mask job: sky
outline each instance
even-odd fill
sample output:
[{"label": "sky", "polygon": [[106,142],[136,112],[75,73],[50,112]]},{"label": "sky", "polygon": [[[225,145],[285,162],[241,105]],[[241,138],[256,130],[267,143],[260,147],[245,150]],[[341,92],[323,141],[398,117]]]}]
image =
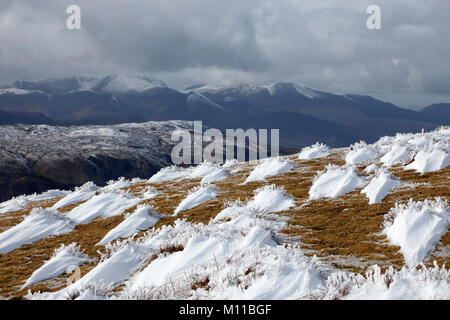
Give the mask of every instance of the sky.
[{"label": "sky", "polygon": [[[150,75],[162,80],[173,88],[181,89],[198,84],[229,84],[246,82],[264,84],[280,81],[290,81],[337,93],[369,94],[404,107],[418,108],[436,102],[450,102],[450,0],[298,0],[157,0],[0,0],[0,83],[6,83],[17,79],[30,80],[79,75],[104,76],[109,74]],[[381,10],[381,30],[369,30],[366,25],[367,6],[377,4]],[[70,30],[66,27],[67,7],[74,4],[81,8],[81,30]]]}]

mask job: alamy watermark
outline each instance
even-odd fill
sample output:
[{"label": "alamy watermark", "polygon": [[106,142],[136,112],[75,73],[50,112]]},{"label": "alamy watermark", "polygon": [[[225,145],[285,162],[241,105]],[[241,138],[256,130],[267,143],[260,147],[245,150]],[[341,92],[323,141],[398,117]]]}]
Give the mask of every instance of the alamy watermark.
[{"label": "alamy watermark", "polygon": [[366,21],[366,25],[369,30],[380,30],[381,28],[381,8],[377,5],[371,5],[367,7],[366,13],[370,15],[367,19]]},{"label": "alamy watermark", "polygon": [[67,7],[66,12],[69,16],[66,21],[66,27],[70,30],[80,30],[81,28],[81,8],[77,5],[71,5]]},{"label": "alamy watermark", "polygon": [[268,151],[270,144],[270,157],[279,156],[279,129],[270,129],[270,136],[268,129],[248,129],[244,131],[243,129],[225,129],[225,137],[221,131],[212,127],[203,132],[202,121],[194,121],[194,127],[193,132],[186,129],[178,129],[173,131],[171,135],[171,141],[178,142],[172,150],[171,155],[172,162],[177,165],[182,164],[199,164],[205,161],[222,164],[226,160],[236,159],[240,162],[266,158],[269,156]]}]

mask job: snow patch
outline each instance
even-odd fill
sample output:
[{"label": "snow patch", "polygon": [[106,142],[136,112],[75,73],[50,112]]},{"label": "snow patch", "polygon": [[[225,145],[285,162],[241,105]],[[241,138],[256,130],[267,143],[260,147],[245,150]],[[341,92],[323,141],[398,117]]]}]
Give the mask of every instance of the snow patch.
[{"label": "snow patch", "polygon": [[394,177],[390,174],[384,169],[379,169],[375,175],[369,183],[361,192],[365,194],[369,200],[369,204],[379,203],[390,193],[393,188],[397,187],[401,183],[398,179]]},{"label": "snow patch", "polygon": [[268,212],[276,212],[286,210],[296,205],[292,197],[285,194],[285,189],[276,187],[274,184],[269,186],[265,186],[256,190],[255,191],[255,195],[253,199],[249,201],[246,207],[249,209],[257,209],[261,211]]},{"label": "snow patch", "polygon": [[450,154],[443,150],[438,148],[430,150],[422,150],[418,152],[415,157],[413,162],[406,166],[405,167],[406,170],[412,169],[417,171],[423,174],[423,173],[440,170],[450,165]]},{"label": "snow patch", "polygon": [[284,159],[280,157],[275,157],[273,158],[269,158],[261,161],[253,170],[249,175],[245,181],[244,184],[254,181],[260,181],[265,179],[265,178],[280,174],[285,173],[289,171],[294,167],[294,163],[292,161]]},{"label": "snow patch", "polygon": [[375,149],[372,147],[366,144],[366,143],[362,141],[359,143],[357,143],[351,146],[352,150],[348,152],[345,159],[347,164],[352,165],[363,162],[371,161],[375,159],[377,157],[377,153]]},{"label": "snow patch", "polygon": [[304,160],[320,158],[325,157],[331,152],[330,148],[326,145],[318,142],[317,143],[311,146],[303,148],[299,154],[298,159]]},{"label": "snow patch", "polygon": [[55,249],[53,256],[41,266],[41,267],[34,271],[30,277],[22,287],[23,289],[32,285],[39,282],[57,277],[67,272],[68,273],[72,272],[76,267],[81,265],[87,262],[92,260],[82,252],[80,248],[76,243],[73,243],[67,246],[66,247],[63,243],[59,249]]},{"label": "snow patch", "polygon": [[215,198],[218,193],[218,189],[213,185],[202,185],[191,190],[187,197],[183,199],[177,207],[174,212],[175,215],[182,211],[195,207],[202,203],[210,200]]},{"label": "snow patch", "polygon": [[0,254],[5,254],[28,243],[32,243],[44,238],[54,235],[63,234],[69,232],[73,229],[74,225],[68,218],[60,214],[57,210],[48,208],[49,209],[35,208],[31,212],[22,222],[0,234]]},{"label": "snow patch", "polygon": [[317,176],[314,181],[312,186],[309,191],[310,199],[318,199],[326,197],[337,197],[343,195],[363,186],[365,182],[364,178],[360,176],[354,166],[341,167],[334,165],[327,165],[326,169]]},{"label": "snow patch", "polygon": [[415,266],[425,259],[433,250],[435,245],[448,230],[450,217],[446,201],[439,198],[432,201],[429,200],[414,202],[411,198],[407,204],[400,204],[396,203],[395,207],[391,209],[384,222],[384,233],[392,244],[400,246],[407,265],[411,266]]},{"label": "snow patch", "polygon": [[156,213],[152,207],[145,205],[144,206],[140,206],[132,213],[126,216],[124,221],[122,222],[116,227],[109,231],[101,241],[96,245],[103,245],[107,243],[121,238],[125,238],[138,233],[151,227],[157,223],[160,219],[160,215]]}]

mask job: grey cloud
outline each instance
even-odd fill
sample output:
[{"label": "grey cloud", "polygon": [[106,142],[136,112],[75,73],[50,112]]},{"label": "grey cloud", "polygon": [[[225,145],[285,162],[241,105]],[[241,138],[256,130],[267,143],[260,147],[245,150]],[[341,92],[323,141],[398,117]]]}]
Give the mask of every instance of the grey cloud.
[{"label": "grey cloud", "polygon": [[[450,46],[447,35],[450,31],[450,2],[440,0],[423,1],[419,0],[379,1],[357,0],[337,1],[331,0],[275,1],[253,0],[244,1],[178,0],[166,1],[72,0],[20,1],[1,1],[0,10],[0,82],[19,78],[40,78],[78,74],[135,73],[146,73],[158,76],[171,85],[181,87],[200,82],[219,82],[236,81],[269,82],[284,80],[302,82],[325,90],[362,93],[371,92],[421,93],[450,95]],[[65,30],[66,7],[74,2],[82,8],[82,31]],[[382,30],[370,31],[365,27],[367,5],[377,2],[382,10]]]}]

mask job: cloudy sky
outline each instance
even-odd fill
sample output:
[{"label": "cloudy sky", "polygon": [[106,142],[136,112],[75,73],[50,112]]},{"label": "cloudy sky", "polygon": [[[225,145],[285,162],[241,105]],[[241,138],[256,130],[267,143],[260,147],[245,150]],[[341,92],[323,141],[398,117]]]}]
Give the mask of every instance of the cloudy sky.
[{"label": "cloudy sky", "polygon": [[[371,94],[403,106],[416,107],[439,101],[450,101],[450,0],[244,0],[80,0],[0,0],[0,83],[17,79],[34,80],[44,78],[76,75],[147,74],[160,78],[172,87],[180,89],[198,83],[227,84],[237,82],[268,83],[279,81],[293,81],[333,92]],[[67,30],[66,25],[66,9],[71,3],[81,7],[81,30]],[[366,9],[372,3],[381,7],[381,30],[368,30]]]}]

